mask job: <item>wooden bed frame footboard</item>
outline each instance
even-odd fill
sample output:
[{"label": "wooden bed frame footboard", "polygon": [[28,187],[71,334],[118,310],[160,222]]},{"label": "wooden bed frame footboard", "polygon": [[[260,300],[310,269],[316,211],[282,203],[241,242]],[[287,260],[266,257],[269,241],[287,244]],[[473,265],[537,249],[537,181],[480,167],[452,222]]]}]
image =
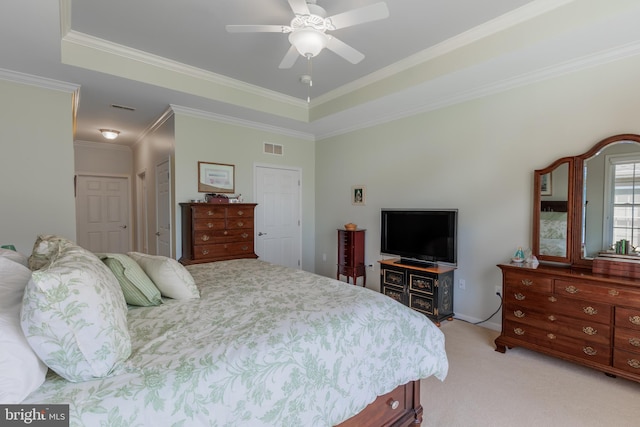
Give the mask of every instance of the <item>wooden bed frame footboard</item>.
[{"label": "wooden bed frame footboard", "polygon": [[370,404],[361,412],[338,425],[337,427],[397,427],[420,426],[422,422],[423,409],[420,403],[420,380],[416,380],[400,386],[389,393],[378,397],[375,401]]}]

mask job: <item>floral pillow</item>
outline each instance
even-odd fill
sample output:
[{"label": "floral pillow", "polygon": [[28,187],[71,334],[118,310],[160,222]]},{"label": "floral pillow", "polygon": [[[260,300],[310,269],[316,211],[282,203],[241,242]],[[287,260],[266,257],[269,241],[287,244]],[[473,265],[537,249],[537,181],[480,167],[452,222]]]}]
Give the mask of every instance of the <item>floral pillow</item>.
[{"label": "floral pillow", "polygon": [[116,366],[129,357],[131,350],[131,345],[127,322],[127,306],[119,284],[107,267],[92,253],[68,241],[59,247],[57,255],[53,254],[48,265],[33,272],[24,293],[21,317],[22,328],[29,343],[44,363],[67,380],[76,382],[108,376]]},{"label": "floral pillow", "polygon": [[137,252],[129,252],[128,255],[137,262],[144,271],[151,279],[160,291],[163,296],[175,299],[187,299],[200,298],[199,292],[192,276],[186,268],[174,259],[162,256],[144,254]]},{"label": "floral pillow", "polygon": [[44,382],[47,368],[39,359],[30,346],[25,337],[20,325],[20,309],[25,288],[31,276],[31,272],[26,266],[7,257],[0,256],[0,332],[0,384],[0,404],[15,404],[19,403]]}]

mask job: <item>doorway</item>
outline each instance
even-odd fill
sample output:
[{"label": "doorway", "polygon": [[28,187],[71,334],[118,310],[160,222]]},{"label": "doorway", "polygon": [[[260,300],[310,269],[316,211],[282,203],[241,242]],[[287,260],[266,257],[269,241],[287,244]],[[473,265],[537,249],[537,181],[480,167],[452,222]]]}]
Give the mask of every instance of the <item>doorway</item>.
[{"label": "doorway", "polygon": [[254,185],[257,205],[256,210],[255,247],[257,255],[263,260],[297,269],[301,268],[301,173],[299,169],[274,166],[254,165]]}]

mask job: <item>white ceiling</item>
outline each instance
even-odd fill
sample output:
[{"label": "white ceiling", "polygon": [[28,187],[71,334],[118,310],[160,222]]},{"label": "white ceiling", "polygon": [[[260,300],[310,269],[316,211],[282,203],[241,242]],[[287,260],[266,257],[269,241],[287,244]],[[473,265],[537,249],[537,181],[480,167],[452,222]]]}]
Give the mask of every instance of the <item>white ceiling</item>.
[{"label": "white ceiling", "polygon": [[[312,103],[306,105],[307,88],[298,81],[307,70],[306,61],[301,57],[290,71],[277,68],[289,46],[287,35],[274,33],[226,33],[225,24],[288,24],[293,16],[287,0],[180,0],[73,0],[3,0],[0,10],[0,78],[40,84],[46,78],[53,87],[80,86],[76,140],[104,142],[96,129],[111,128],[122,130],[118,143],[133,145],[170,106],[209,114],[311,139],[321,138],[378,122],[439,107],[640,53],[640,1],[610,0],[603,2],[580,0],[386,0],[390,15],[387,19],[334,31],[333,35],[365,54],[365,59],[355,66],[327,49],[313,59]],[[272,113],[268,107],[236,102],[214,91],[183,90],[180,85],[150,79],[148,84],[143,73],[132,78],[134,66],[108,69],[113,52],[130,59],[182,67],[181,72],[237,90],[305,112],[305,118],[285,113]],[[331,15],[374,3],[380,0],[317,0]],[[74,53],[71,47],[90,46],[92,55]],[[114,104],[136,108],[134,112],[110,107]]]}]

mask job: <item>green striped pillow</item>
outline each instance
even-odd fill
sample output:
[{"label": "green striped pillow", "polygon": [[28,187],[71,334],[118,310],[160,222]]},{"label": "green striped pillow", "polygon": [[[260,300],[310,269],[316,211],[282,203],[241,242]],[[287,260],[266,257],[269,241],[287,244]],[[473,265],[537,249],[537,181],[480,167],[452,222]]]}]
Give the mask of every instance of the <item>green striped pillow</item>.
[{"label": "green striped pillow", "polygon": [[111,271],[117,279],[123,292],[127,304],[138,306],[153,306],[161,304],[161,293],[152,281],[137,263],[131,258],[124,254],[108,253],[98,255]]}]

